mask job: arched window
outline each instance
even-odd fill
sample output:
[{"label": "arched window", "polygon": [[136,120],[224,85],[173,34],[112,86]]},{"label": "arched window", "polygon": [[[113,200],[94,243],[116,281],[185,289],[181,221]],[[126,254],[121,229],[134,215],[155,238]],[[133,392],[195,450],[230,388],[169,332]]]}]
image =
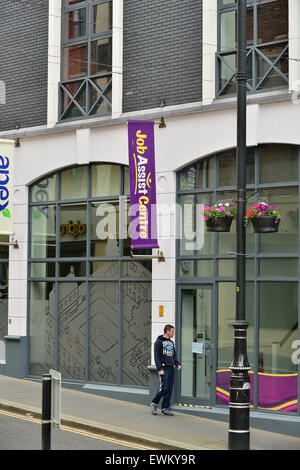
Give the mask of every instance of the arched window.
[{"label": "arched window", "polygon": [[[249,207],[257,200],[263,200],[281,207],[281,219],[279,232],[275,234],[254,234],[251,225],[246,229],[246,318],[248,322],[248,355],[251,366],[251,404],[256,408],[261,409],[297,412],[298,388],[298,365],[292,359],[294,341],[298,340],[299,229],[299,148],[295,146],[271,144],[247,149],[247,194]],[[194,291],[208,285],[216,297],[212,305],[211,325],[215,322],[211,342],[218,346],[214,358],[212,383],[216,383],[216,389],[212,394],[214,404],[227,404],[229,399],[229,366],[233,357],[233,334],[232,323],[235,318],[236,240],[236,226],[234,220],[230,233],[204,232],[204,244],[198,249],[189,249],[185,239],[178,240],[177,263],[178,284],[181,288],[195,286]],[[180,171],[178,175],[178,202],[182,205],[189,204],[192,208],[182,220],[182,233],[189,233],[191,227],[195,232],[197,204],[210,205],[220,200],[225,201],[236,199],[236,149],[223,152],[201,160]],[[191,327],[190,338],[186,327],[182,345],[185,355],[182,359],[183,370],[193,364],[194,356],[190,344],[198,339]],[[185,396],[196,397],[197,387],[188,389],[183,383]],[[196,296],[191,289],[185,293],[183,305],[191,305],[190,296]],[[182,326],[190,311],[186,308],[181,313]]]},{"label": "arched window", "polygon": [[85,381],[144,386],[148,386],[147,366],[150,362],[151,326],[151,276],[152,264],[148,260],[137,262],[130,259],[130,237],[128,233],[129,218],[126,203],[129,192],[128,168],[113,164],[93,164],[93,165],[68,168],[45,177],[30,187],[30,230],[29,281],[30,285],[29,316],[29,375],[38,375],[52,368],[59,370],[64,378]]}]

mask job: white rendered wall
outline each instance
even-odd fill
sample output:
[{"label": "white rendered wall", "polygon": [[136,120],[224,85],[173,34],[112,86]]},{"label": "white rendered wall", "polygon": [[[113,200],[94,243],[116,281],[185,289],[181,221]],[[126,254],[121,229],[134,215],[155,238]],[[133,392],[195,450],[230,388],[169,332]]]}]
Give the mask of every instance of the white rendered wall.
[{"label": "white rendered wall", "polygon": [[123,0],[113,0],[113,18],[112,41],[112,118],[118,118],[122,112],[122,102],[123,80]]},{"label": "white rendered wall", "polygon": [[[8,335],[15,335],[26,336],[27,310],[27,280],[28,258],[28,189],[26,185],[16,183],[16,177],[14,181],[13,196],[14,206],[13,227],[14,237],[18,242],[19,248],[9,247],[9,275],[8,306]],[[18,167],[21,156],[20,148],[15,148],[15,175],[18,174]]]},{"label": "white rendered wall", "polygon": [[289,0],[289,59],[289,89],[292,93],[292,91],[300,91],[300,4],[299,0]]},{"label": "white rendered wall", "polygon": [[58,94],[59,88],[58,86],[60,79],[61,43],[61,18],[62,0],[49,0],[49,15],[48,38],[48,95],[47,118],[47,124],[50,128],[55,125],[58,119]]},{"label": "white rendered wall", "polygon": [[217,51],[217,23],[218,19],[217,10],[217,0],[203,0],[203,29],[202,38],[203,56],[202,79],[202,96],[203,104],[206,105],[210,104],[215,98],[215,89],[216,57],[215,55]]}]

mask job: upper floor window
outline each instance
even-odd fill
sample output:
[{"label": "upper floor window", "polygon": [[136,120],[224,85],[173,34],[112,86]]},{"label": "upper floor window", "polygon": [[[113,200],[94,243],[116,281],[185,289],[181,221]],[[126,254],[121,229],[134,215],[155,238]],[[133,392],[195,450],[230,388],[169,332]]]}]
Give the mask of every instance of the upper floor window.
[{"label": "upper floor window", "polygon": [[62,61],[60,91],[60,119],[97,115],[111,114],[112,59],[112,0],[64,0],[63,4],[62,27]]},{"label": "upper floor window", "polygon": [[[247,11],[247,46],[248,76],[247,87],[249,91],[253,91],[279,87],[286,87],[288,83],[288,0],[249,0]],[[237,48],[237,0],[218,0],[218,13],[219,19],[217,65],[218,73],[217,96],[236,93]]]}]

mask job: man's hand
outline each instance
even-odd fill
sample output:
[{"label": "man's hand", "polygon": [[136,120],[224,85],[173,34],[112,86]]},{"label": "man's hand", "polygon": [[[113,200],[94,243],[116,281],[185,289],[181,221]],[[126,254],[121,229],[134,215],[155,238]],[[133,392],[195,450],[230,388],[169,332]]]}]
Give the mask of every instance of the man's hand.
[{"label": "man's hand", "polygon": [[181,370],[181,365],[178,365],[177,368],[177,370]]},{"label": "man's hand", "polygon": [[164,375],[164,371],[162,370],[160,370],[159,373],[159,375]]}]

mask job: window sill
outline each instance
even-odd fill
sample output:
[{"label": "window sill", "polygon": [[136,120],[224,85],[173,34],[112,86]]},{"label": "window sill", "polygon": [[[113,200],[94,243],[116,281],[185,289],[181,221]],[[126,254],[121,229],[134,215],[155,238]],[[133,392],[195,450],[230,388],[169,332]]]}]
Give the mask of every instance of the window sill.
[{"label": "window sill", "polygon": [[[260,90],[253,92],[247,92],[247,103],[256,103],[272,101],[276,101],[285,100],[290,98],[290,94],[287,87],[280,87],[280,88],[264,90]],[[222,103],[231,105],[236,103],[237,99],[237,94],[232,94],[230,95],[224,95],[216,97],[213,101],[212,105],[220,104]]]}]

